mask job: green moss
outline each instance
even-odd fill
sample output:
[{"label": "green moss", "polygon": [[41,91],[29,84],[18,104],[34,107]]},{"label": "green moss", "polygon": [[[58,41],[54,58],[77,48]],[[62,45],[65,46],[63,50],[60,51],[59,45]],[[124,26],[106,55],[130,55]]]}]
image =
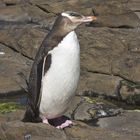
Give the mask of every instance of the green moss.
[{"label": "green moss", "polygon": [[106,100],[102,98],[96,97],[84,97],[85,101],[91,104],[102,103],[114,106],[116,105],[112,102],[107,100]]},{"label": "green moss", "polygon": [[138,84],[128,81],[123,80],[122,79],[121,84],[131,88],[135,88],[140,89],[140,84]]},{"label": "green moss", "polygon": [[23,107],[13,102],[9,102],[7,103],[0,103],[0,113],[7,113],[15,111],[18,109],[21,109]]},{"label": "green moss", "polygon": [[86,102],[93,104],[95,104],[97,101],[97,99],[90,97],[85,97],[83,98],[87,101]]},{"label": "green moss", "polygon": [[88,110],[88,112],[92,117],[96,117],[95,116],[97,112],[97,110],[91,108],[91,109]]}]

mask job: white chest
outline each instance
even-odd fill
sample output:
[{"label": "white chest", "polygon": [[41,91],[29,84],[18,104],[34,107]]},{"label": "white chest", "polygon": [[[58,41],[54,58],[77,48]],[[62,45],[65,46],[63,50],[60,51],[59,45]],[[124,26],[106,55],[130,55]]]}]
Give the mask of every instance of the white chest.
[{"label": "white chest", "polygon": [[48,53],[50,53],[52,57],[50,69],[48,71],[42,79],[42,96],[40,106],[40,110],[41,114],[45,115],[49,118],[53,118],[55,117],[63,114],[67,108],[71,100],[75,93],[77,86],[79,78],[80,70],[80,49],[78,40],[76,35],[74,31],[72,31],[62,40],[60,44],[51,51]]}]

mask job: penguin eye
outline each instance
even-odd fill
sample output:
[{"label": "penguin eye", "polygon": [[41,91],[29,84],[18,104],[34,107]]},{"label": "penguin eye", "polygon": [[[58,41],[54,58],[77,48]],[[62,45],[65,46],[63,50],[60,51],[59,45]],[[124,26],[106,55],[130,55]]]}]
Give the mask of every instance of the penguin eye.
[{"label": "penguin eye", "polygon": [[79,17],[81,17],[81,15],[77,13],[70,13],[70,16]]}]

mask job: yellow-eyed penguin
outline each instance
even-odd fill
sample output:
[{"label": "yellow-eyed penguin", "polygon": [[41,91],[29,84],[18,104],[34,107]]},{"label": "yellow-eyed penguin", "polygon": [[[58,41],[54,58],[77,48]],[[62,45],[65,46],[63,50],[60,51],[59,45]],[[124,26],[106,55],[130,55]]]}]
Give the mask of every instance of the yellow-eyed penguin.
[{"label": "yellow-eyed penguin", "polygon": [[[71,11],[67,11],[60,14],[56,20],[51,30],[45,38],[35,58],[30,75],[28,88],[29,92],[29,96],[27,109],[25,113],[23,121],[26,122],[38,122],[42,121],[44,123],[50,123],[59,128],[63,128],[68,126],[72,124],[72,121],[66,119],[62,116],[68,108],[75,94],[75,93],[79,79],[80,71],[80,51],[79,42],[76,34],[74,30],[82,23],[89,22],[96,20],[96,16],[84,16],[76,12]],[[57,122],[55,125],[55,121]]]}]

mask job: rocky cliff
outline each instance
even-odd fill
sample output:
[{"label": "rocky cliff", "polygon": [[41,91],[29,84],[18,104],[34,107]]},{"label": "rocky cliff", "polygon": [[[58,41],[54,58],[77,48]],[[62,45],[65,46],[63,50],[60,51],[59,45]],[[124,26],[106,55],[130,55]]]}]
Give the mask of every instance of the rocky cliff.
[{"label": "rocky cliff", "polygon": [[[24,94],[26,91],[29,74],[34,58],[38,49],[46,34],[49,32],[58,13],[67,10],[76,11],[85,15],[96,15],[99,19],[95,22],[87,25],[83,25],[76,30],[81,48],[81,75],[79,85],[77,91],[77,95],[88,96],[99,96],[113,99],[130,104],[140,105],[140,0],[1,0],[0,3],[0,81],[0,97],[5,97],[20,94]],[[19,117],[18,120],[11,121],[6,123],[8,119],[1,124],[0,129],[0,140],[9,140],[22,139],[30,139],[31,135],[33,140],[46,139],[47,136],[50,139],[68,139],[72,140],[87,139],[98,139],[105,140],[109,138],[112,140],[118,139],[137,140],[140,136],[138,127],[134,127],[131,132],[131,127],[129,126],[126,131],[121,132],[119,127],[115,131],[102,128],[95,128],[79,122],[77,122],[78,125],[72,128],[68,128],[64,131],[57,130],[51,127],[46,126],[42,124],[25,124],[19,121]],[[81,110],[84,108],[86,103],[80,104]],[[78,118],[76,114],[74,119],[83,120],[85,119],[80,119],[81,113]],[[131,116],[130,119],[136,116],[136,114],[132,115],[128,113]],[[6,116],[0,117],[2,121],[7,115]],[[133,134],[132,136],[128,137],[127,134]],[[90,114],[88,106],[88,115]],[[136,132],[132,131],[136,128]],[[19,133],[16,132],[20,129]]]}]

